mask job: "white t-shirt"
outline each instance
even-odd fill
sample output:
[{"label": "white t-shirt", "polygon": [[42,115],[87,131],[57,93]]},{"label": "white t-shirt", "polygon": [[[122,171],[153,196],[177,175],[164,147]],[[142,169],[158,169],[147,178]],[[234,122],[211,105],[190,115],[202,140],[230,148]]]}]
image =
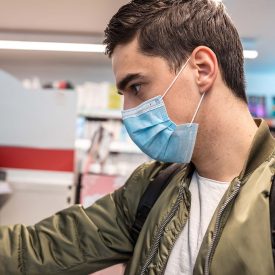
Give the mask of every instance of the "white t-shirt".
[{"label": "white t-shirt", "polygon": [[197,172],[194,172],[189,188],[191,193],[191,206],[189,218],[184,228],[176,242],[174,247],[168,260],[167,266],[165,271],[165,275],[192,275],[195,263],[202,241],[211,219],[222,197],[229,186],[229,182],[219,182],[199,176]]}]

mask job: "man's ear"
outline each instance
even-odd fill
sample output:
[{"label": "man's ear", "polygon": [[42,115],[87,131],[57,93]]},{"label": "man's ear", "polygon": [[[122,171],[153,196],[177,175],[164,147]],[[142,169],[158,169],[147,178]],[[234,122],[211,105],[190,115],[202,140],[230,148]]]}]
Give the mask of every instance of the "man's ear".
[{"label": "man's ear", "polygon": [[216,79],[219,70],[217,58],[214,52],[209,48],[205,46],[200,46],[196,48],[195,48],[191,55],[193,67],[196,71],[196,82],[199,88],[199,91],[204,92],[208,92],[212,87]]}]

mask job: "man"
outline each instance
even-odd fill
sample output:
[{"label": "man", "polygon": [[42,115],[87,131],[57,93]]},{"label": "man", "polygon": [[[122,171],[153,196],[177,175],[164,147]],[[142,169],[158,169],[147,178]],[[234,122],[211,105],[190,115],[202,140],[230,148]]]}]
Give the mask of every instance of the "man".
[{"label": "man", "polygon": [[[135,0],[120,9],[110,22],[106,30],[107,54],[111,57],[118,88],[124,99],[123,121],[131,137],[143,151],[156,160],[139,166],[122,188],[100,200],[86,210],[77,205],[64,210],[32,227],[19,225],[0,228],[0,274],[87,274],[117,263],[127,263],[126,274],[196,274],[228,275],[237,274],[274,274],[269,214],[269,197],[272,176],[275,172],[274,153],[274,141],[269,132],[268,127],[263,120],[253,120],[248,110],[245,93],[242,46],[237,32],[221,3],[213,0]],[[187,164],[176,173],[151,210],[142,228],[136,243],[130,233],[142,195],[153,180],[171,162]]]}]

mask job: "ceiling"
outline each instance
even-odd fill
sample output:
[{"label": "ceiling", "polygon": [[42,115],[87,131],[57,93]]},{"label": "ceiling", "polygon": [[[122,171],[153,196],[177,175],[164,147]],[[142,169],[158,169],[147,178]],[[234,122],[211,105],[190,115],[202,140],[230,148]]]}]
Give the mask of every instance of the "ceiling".
[{"label": "ceiling", "polygon": [[[0,14],[0,39],[28,40],[78,42],[88,43],[89,42],[101,42],[103,37],[103,32],[109,20],[121,5],[128,2],[128,0],[23,0],[0,0],[1,5]],[[236,25],[242,38],[246,41],[245,47],[249,47],[259,51],[259,58],[255,60],[249,60],[245,63],[249,69],[256,70],[273,70],[275,67],[275,53],[274,49],[275,41],[275,32],[273,29],[275,26],[275,0],[223,0],[226,6],[228,11]],[[58,58],[66,62],[66,60],[73,60],[73,62],[86,62],[87,64],[92,61],[99,63],[104,64],[109,62],[107,58],[101,55],[97,55],[58,53],[33,53],[6,51],[0,51],[0,59],[4,62],[16,62],[21,59],[28,60],[35,60],[40,59],[49,62]]]},{"label": "ceiling", "polygon": [[0,23],[1,29],[6,30],[39,31],[47,32],[74,33],[101,34],[103,31],[110,18],[119,7],[128,2],[127,0],[22,0],[0,0],[1,5],[0,16]]}]

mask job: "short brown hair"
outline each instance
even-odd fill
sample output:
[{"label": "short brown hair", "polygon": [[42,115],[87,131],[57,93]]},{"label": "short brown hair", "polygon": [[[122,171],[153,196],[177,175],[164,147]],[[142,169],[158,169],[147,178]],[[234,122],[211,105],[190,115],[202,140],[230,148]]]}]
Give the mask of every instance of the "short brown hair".
[{"label": "short brown hair", "polygon": [[246,102],[244,71],[244,65],[243,50],[239,35],[230,18],[226,12],[224,6],[220,1],[214,0],[134,0],[129,3],[121,7],[117,13],[111,19],[105,31],[106,54],[111,57],[116,46],[120,44],[127,44],[137,37],[140,49],[143,54],[163,57],[174,71],[179,70],[183,63],[196,47],[201,46],[206,46],[213,50],[217,57],[223,80],[236,96]]}]

